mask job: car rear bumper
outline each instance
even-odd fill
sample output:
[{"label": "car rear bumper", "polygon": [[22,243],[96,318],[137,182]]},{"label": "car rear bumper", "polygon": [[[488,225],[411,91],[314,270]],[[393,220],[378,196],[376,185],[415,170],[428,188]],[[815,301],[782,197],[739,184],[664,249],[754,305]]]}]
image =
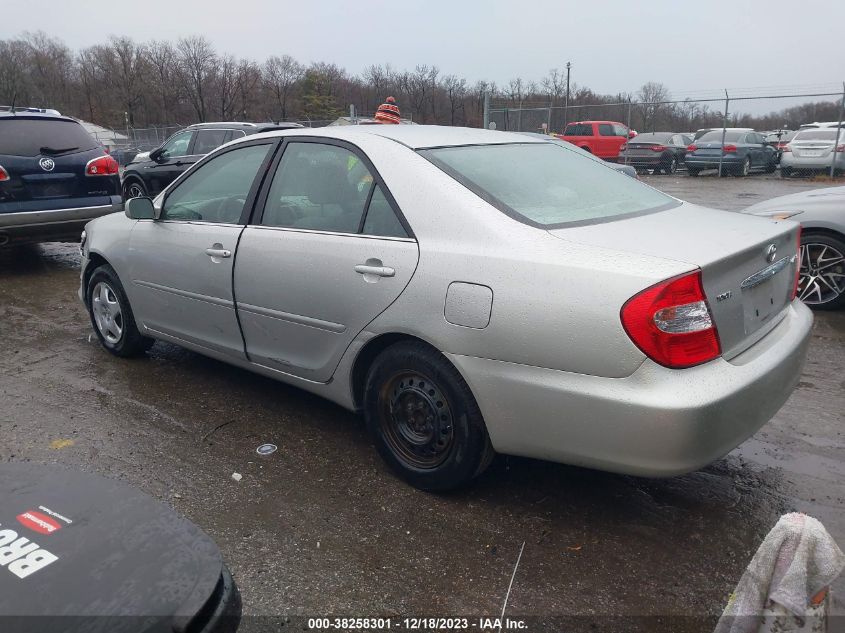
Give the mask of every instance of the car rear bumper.
[{"label": "car rear bumper", "polygon": [[618,160],[619,164],[626,164],[635,167],[657,167],[666,163],[659,154],[658,156],[654,157],[620,156]]},{"label": "car rear bumper", "polygon": [[781,322],[765,337],[730,362],[721,358],[697,367],[680,370],[667,369],[648,360],[627,378],[604,378],[466,356],[447,355],[458,368],[477,397],[494,448],[500,452],[643,476],[672,476],[694,471],[721,457],[752,435],[780,409],[797,383],[802,370],[812,324],[812,313],[798,301],[789,306]]},{"label": "car rear bumper", "polygon": [[[793,152],[787,152],[782,155],[781,160],[781,166],[796,169],[815,169],[819,170],[830,169],[833,157],[829,154],[823,157],[801,157],[795,156]],[[837,169],[845,169],[845,152],[837,152],[836,157],[836,161],[834,167]]]},{"label": "car rear bumper", "polygon": [[123,203],[120,196],[111,196],[110,204],[47,210],[0,213],[0,246],[33,242],[69,239],[77,240],[82,230],[87,222],[98,217],[123,210]]},{"label": "car rear bumper", "polygon": [[[707,169],[718,169],[720,161],[719,156],[709,157],[692,157],[688,155],[684,161],[687,167],[691,167],[702,170]],[[741,157],[734,154],[723,157],[722,164],[723,168],[727,166],[732,167],[741,165],[745,157]]]}]

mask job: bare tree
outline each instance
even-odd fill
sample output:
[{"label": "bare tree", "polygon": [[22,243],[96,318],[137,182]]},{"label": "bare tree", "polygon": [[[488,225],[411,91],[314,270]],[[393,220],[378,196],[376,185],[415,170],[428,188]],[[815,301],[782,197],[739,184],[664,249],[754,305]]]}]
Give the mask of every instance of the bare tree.
[{"label": "bare tree", "polygon": [[288,117],[289,101],[296,86],[303,78],[305,70],[302,65],[289,55],[284,55],[283,57],[273,56],[267,59],[262,70],[262,81],[264,86],[274,99],[278,108],[279,119],[284,120]]},{"label": "bare tree", "polygon": [[670,97],[668,88],[663,84],[656,82],[648,82],[641,87],[637,94],[637,100],[641,103],[638,107],[642,117],[642,131],[655,131],[654,126],[657,116],[665,106],[662,102],[669,100]]},{"label": "bare tree", "polygon": [[456,113],[460,112],[464,112],[464,106],[468,90],[465,79],[457,77],[456,75],[449,75],[443,78],[442,87],[446,94],[449,105],[449,120],[451,125],[456,125]]},{"label": "bare tree", "polygon": [[177,60],[177,52],[169,42],[163,41],[151,41],[146,49],[147,65],[147,84],[151,93],[157,95],[161,111],[161,118],[155,120],[158,122],[169,123],[172,119],[175,107],[182,95],[182,90],[177,79],[180,73]]},{"label": "bare tree", "polygon": [[187,95],[196,115],[200,122],[206,121],[208,112],[208,100],[212,81],[215,75],[217,56],[211,43],[202,36],[192,36],[178,40],[177,44],[178,60]]}]

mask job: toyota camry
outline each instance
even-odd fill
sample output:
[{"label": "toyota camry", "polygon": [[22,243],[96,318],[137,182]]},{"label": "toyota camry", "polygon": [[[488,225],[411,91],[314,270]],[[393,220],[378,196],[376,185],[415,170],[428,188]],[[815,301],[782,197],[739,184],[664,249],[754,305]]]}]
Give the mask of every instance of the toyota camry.
[{"label": "toyota camry", "polygon": [[124,211],[89,222],[84,236],[80,294],[102,346],[117,357],[142,354],[159,339],[317,393],[363,415],[378,451],[401,476],[421,489],[440,490],[463,484],[482,472],[497,451],[641,476],[670,476],[695,470],[726,454],[760,428],[784,403],[800,376],[812,321],[811,312],[795,298],[798,268],[799,224],[713,210],[677,200],[558,143],[497,131],[445,127],[372,125],[274,131],[228,143],[201,160],[154,199],[133,198]]}]

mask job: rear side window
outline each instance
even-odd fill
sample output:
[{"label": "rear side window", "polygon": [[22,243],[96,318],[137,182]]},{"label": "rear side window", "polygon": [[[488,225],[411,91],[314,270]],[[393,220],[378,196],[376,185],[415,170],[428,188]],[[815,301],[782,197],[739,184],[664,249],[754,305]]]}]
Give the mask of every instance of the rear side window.
[{"label": "rear side window", "polygon": [[97,148],[99,144],[78,122],[59,119],[32,119],[13,117],[2,117],[0,121],[0,154],[31,157],[41,155],[51,155],[87,151]]},{"label": "rear side window", "polygon": [[206,154],[212,151],[224,143],[228,130],[222,129],[202,129],[197,132],[193,153],[197,155]]},{"label": "rear side window", "polygon": [[419,152],[451,176],[504,213],[528,224],[546,229],[560,227],[572,223],[588,223],[665,209],[679,205],[678,201],[630,177],[608,168],[600,162],[557,144],[535,143],[454,147],[425,150]]},{"label": "rear side window", "polygon": [[245,147],[225,152],[213,158],[195,170],[165,198],[161,219],[234,224],[239,222],[248,195],[261,165],[271,148],[270,143]]},{"label": "rear side window", "polygon": [[566,127],[564,135],[567,136],[593,136],[593,128],[591,124],[570,124]]},{"label": "rear side window", "polygon": [[368,235],[406,238],[408,234],[398,219],[380,186],[376,185],[367,211],[362,233]]}]

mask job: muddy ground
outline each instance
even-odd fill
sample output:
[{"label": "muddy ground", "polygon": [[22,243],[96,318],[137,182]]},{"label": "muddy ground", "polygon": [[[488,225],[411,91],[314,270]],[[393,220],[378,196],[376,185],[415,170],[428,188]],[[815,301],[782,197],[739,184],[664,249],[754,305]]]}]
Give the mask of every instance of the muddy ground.
[{"label": "muddy ground", "polygon": [[[160,342],[145,359],[123,360],[108,355],[91,336],[90,321],[76,297],[79,259],[74,245],[49,244],[0,254],[0,460],[57,463],[123,480],[168,503],[217,540],[242,592],[246,615],[499,615],[521,545],[525,549],[513,581],[507,612],[511,616],[542,616],[534,631],[564,629],[558,615],[592,616],[565,624],[566,628],[620,629],[622,625],[603,616],[716,616],[763,537],[784,511],[801,510],[820,519],[842,546],[845,539],[845,312],[817,314],[808,362],[800,385],[776,417],[736,451],[700,472],[667,480],[641,479],[525,459],[500,457],[472,488],[441,497],[416,491],[394,478],[374,452],[360,420],[343,409],[298,390]],[[743,179],[678,176],[645,177],[648,182],[677,196],[728,210],[815,184],[759,176]],[[670,629],[711,630],[713,621],[691,620]],[[658,630],[657,621],[626,620],[633,629]],[[260,458],[254,449],[269,441],[280,450]],[[845,596],[845,579],[833,588]]]}]

